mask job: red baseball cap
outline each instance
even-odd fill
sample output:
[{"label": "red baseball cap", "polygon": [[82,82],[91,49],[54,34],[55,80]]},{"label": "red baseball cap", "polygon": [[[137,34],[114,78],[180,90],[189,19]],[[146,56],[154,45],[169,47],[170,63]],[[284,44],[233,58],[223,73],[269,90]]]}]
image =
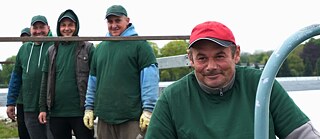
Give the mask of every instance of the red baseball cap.
[{"label": "red baseball cap", "polygon": [[231,45],[236,45],[235,39],[233,34],[231,30],[226,26],[221,23],[214,21],[206,21],[208,22],[201,23],[194,27],[190,36],[189,46],[188,48],[190,49],[194,43],[200,40],[209,40],[214,42],[224,47],[228,47]]}]

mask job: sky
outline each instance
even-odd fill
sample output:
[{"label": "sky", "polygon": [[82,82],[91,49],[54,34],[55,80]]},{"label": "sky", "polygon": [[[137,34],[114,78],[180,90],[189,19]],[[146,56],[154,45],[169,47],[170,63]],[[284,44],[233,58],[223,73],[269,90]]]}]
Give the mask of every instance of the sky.
[{"label": "sky", "polygon": [[[303,1],[299,0],[286,1],[272,0],[263,1],[249,0],[188,0],[139,0],[137,1],[131,0],[52,0],[7,0],[1,2],[0,9],[1,24],[0,25],[0,37],[18,37],[22,28],[26,27],[30,27],[31,18],[36,15],[42,15],[46,16],[53,34],[56,34],[56,27],[58,16],[67,9],[73,9],[78,16],[80,21],[80,27],[79,36],[85,37],[94,36],[104,36],[107,32],[107,24],[105,18],[106,11],[109,6],[116,4],[123,5],[126,9],[131,22],[140,36],[158,36],[181,35],[190,35],[192,28],[198,24],[207,21],[217,21],[222,23],[229,27],[233,32],[237,43],[241,48],[241,52],[247,52],[251,53],[278,49],[288,37],[303,28],[310,25],[320,23],[319,9],[317,0],[307,0]],[[16,55],[21,45],[21,42],[0,42],[0,61],[3,61],[12,56]],[[157,43],[160,48],[170,41],[151,41]]]}]

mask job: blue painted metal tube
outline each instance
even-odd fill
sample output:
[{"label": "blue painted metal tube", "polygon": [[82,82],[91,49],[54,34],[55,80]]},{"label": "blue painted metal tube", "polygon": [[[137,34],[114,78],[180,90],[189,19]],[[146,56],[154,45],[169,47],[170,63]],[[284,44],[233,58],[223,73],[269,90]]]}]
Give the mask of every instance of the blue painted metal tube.
[{"label": "blue painted metal tube", "polygon": [[254,130],[254,139],[269,139],[269,108],[271,92],[272,88],[276,75],[282,64],[290,53],[292,51],[300,44],[306,40],[310,38],[320,34],[320,24],[315,24],[306,27],[298,31],[285,40],[281,47],[273,52],[265,66],[265,67],[260,78],[257,90],[255,105]]}]

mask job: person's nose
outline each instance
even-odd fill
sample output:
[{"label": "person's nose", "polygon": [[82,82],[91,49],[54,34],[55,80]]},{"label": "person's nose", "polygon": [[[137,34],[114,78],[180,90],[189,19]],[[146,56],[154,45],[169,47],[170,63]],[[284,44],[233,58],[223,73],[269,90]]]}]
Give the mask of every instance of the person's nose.
[{"label": "person's nose", "polygon": [[208,61],[207,68],[207,70],[210,70],[217,69],[218,65],[217,65],[216,61],[215,61],[211,59]]},{"label": "person's nose", "polygon": [[38,34],[42,32],[42,30],[38,29],[37,29],[34,31]]},{"label": "person's nose", "polygon": [[117,27],[117,24],[113,24],[110,26],[114,29],[118,28]]}]

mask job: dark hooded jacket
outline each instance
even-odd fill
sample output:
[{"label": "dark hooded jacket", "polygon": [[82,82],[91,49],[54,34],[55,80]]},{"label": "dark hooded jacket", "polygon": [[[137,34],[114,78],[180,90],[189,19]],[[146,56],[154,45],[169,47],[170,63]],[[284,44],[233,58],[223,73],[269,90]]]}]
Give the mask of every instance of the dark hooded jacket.
[{"label": "dark hooded jacket", "polygon": [[[81,110],[84,109],[84,104],[87,86],[87,83],[89,74],[91,57],[92,57],[94,49],[93,44],[88,42],[82,41],[76,42],[55,42],[55,44],[51,46],[48,50],[47,56],[48,58],[46,63],[48,67],[47,72],[43,69],[44,73],[41,86],[40,105],[40,111],[50,110],[54,103],[56,83],[56,57],[58,52],[58,48],[63,46],[64,44],[73,43],[77,44],[75,51],[75,68],[77,88],[78,94],[79,92],[80,102],[79,106]],[[62,36],[60,31],[60,27],[61,19],[65,18],[69,18],[76,22],[76,29],[73,36],[78,36],[79,28],[79,21],[77,16],[72,10],[68,9],[61,14],[58,19],[57,26],[57,35]]]}]

